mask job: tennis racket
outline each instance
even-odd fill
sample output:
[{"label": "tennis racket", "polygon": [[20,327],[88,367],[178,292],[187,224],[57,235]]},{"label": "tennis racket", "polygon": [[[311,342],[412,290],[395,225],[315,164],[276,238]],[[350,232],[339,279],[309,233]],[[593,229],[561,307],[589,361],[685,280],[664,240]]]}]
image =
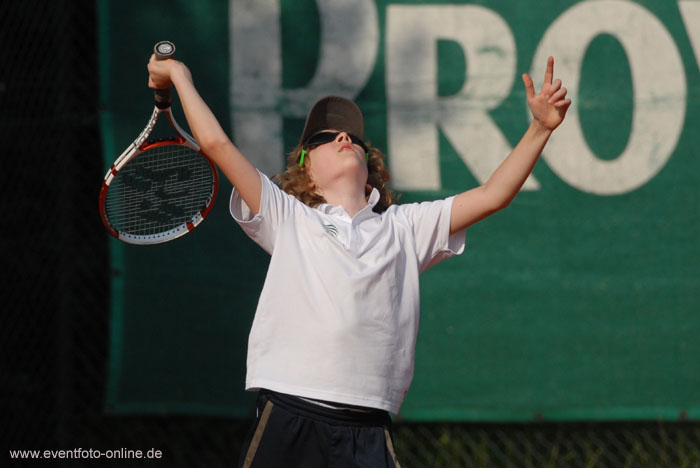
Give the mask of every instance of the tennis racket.
[{"label": "tennis racket", "polygon": [[[133,143],[117,158],[104,177],[99,197],[100,213],[104,224],[110,233],[123,242],[142,245],[163,243],[184,235],[200,224],[211,210],[218,190],[218,176],[215,166],[201,151],[195,140],[176,123],[171,110],[171,88],[155,90],[155,108],[146,126]],[[153,46],[157,61],[172,58],[175,52],[174,43],[162,41]],[[156,125],[165,120],[167,124]],[[166,136],[155,137],[155,133]]]}]

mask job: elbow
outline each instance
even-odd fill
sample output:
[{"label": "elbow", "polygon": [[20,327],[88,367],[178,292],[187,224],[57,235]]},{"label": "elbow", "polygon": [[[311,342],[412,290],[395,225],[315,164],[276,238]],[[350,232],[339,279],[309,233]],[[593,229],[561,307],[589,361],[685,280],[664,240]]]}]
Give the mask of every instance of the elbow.
[{"label": "elbow", "polygon": [[201,138],[197,141],[201,149],[205,154],[210,155],[217,154],[223,151],[231,144],[228,138],[215,135],[207,135],[199,137]]},{"label": "elbow", "polygon": [[489,215],[506,208],[514,198],[514,195],[498,186],[496,186],[487,182],[479,188],[482,194],[482,201],[484,209]]},{"label": "elbow", "polygon": [[489,193],[489,194],[485,208],[489,215],[496,212],[504,209],[509,206],[514,197],[510,197],[505,194],[501,193]]},{"label": "elbow", "polygon": [[495,212],[500,211],[508,207],[512,201],[514,197],[502,197],[502,198],[495,200],[492,206],[493,211],[491,212]]}]

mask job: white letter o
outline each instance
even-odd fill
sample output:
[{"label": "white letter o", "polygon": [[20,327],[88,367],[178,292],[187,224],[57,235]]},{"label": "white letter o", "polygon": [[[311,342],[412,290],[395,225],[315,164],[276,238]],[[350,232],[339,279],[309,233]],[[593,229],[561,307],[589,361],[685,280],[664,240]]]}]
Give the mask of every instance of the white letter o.
[{"label": "white letter o", "polygon": [[[579,3],[562,14],[547,30],[535,53],[531,73],[538,89],[541,85],[544,65],[549,54],[555,57],[554,77],[562,80],[573,102],[564,123],[554,133],[543,155],[551,169],[567,183],[583,191],[603,195],[621,194],[636,189],[654,177],[667,162],[676,146],[684,124],[686,101],[686,81],[681,57],[671,36],[661,22],[645,8],[625,0],[602,0]],[[626,52],[631,71],[634,96],[634,109],[630,138],[622,154],[612,160],[600,159],[591,151],[584,138],[578,113],[577,99],[581,66],[586,51],[593,38],[606,32],[618,40]]]}]

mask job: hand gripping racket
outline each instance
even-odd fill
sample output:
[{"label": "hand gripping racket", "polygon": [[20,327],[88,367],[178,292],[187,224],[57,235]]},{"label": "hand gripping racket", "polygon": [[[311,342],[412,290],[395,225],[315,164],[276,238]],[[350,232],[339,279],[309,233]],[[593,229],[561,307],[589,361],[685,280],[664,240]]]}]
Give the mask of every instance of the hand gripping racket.
[{"label": "hand gripping racket", "polygon": [[[122,241],[134,244],[157,244],[180,237],[198,226],[209,213],[215,200],[218,188],[218,176],[215,166],[201,151],[197,142],[176,123],[171,110],[171,88],[155,90],[155,108],[145,128],[136,139],[115,161],[105,176],[99,196],[100,211],[103,222],[110,233]],[[174,43],[162,41],[155,45],[154,50],[157,60],[173,58],[175,50]],[[162,127],[167,127],[167,136],[158,138],[150,137],[163,113],[170,125],[160,125],[158,131],[162,134]]]}]

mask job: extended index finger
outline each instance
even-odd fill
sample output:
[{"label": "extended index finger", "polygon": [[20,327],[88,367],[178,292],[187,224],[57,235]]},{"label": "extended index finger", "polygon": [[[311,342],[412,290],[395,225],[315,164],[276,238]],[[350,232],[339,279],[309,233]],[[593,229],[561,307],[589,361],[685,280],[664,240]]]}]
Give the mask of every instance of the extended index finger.
[{"label": "extended index finger", "polygon": [[548,58],[544,81],[545,84],[552,84],[553,75],[554,61],[553,57],[549,56]]}]

